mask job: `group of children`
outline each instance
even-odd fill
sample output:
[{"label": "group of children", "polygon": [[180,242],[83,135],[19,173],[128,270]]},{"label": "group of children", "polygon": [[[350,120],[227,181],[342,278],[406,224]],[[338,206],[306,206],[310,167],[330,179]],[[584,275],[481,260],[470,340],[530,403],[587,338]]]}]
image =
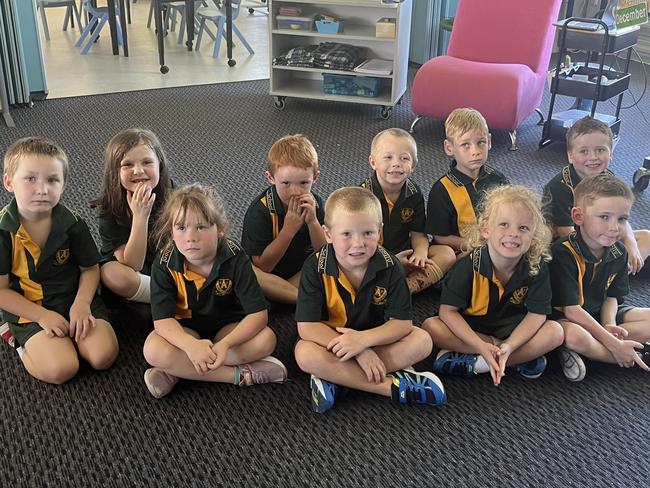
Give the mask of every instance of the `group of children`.
[{"label": "group of children", "polygon": [[[372,141],[369,162],[373,173],[358,186],[339,188],[324,202],[311,188],[319,175],[317,151],[304,135],[286,135],[271,146],[265,176],[270,185],[251,203],[244,218],[241,245],[228,237],[228,220],[221,200],[212,188],[197,183],[174,189],[166,156],[156,135],[146,129],[127,129],[114,136],[105,150],[102,193],[91,205],[98,212],[101,253],[97,249],[87,226],[77,213],[58,202],[68,182],[68,160],[62,149],[49,140],[35,136],[16,141],[4,155],[3,185],[14,197],[0,213],[0,309],[25,368],[34,378],[59,385],[76,375],[80,356],[96,369],[108,369],[118,355],[118,344],[97,288],[132,302],[150,303],[154,327],[144,343],[144,357],[151,366],[144,374],[145,385],[156,399],[168,394],[181,379],[231,383],[242,386],[285,381],[288,370],[273,354],[277,338],[268,325],[268,300],[294,304],[299,339],[295,347],[295,362],[310,376],[312,409],[325,413],[348,388],[380,394],[400,403],[444,404],[445,389],[435,373],[468,376],[488,372],[497,386],[510,366],[525,378],[539,378],[546,366],[545,354],[558,347],[564,373],[571,381],[580,381],[587,371],[582,357],[650,370],[638,354],[650,337],[650,310],[621,304],[628,291],[628,273],[639,273],[650,253],[650,231],[633,231],[628,221],[633,200],[631,190],[608,170],[613,138],[608,126],[589,117],[579,121],[567,132],[568,165],[545,186],[543,203],[530,188],[510,184],[504,175],[486,164],[492,139],[484,118],[475,109],[456,109],[446,120],[444,150],[453,160],[449,171],[432,185],[426,213],[423,194],[411,177],[418,161],[414,138],[400,128],[381,131]],[[441,282],[440,315],[426,319],[420,328],[412,323],[411,295]],[[412,366],[428,357],[436,347],[430,371],[415,371]]]}]

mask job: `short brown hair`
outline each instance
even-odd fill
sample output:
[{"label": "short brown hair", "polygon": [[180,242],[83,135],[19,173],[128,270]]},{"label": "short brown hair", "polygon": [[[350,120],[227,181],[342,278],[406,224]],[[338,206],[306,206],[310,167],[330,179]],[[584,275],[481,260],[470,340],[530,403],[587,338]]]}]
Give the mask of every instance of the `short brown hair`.
[{"label": "short brown hair", "polygon": [[472,108],[457,108],[450,113],[445,122],[445,133],[447,139],[453,141],[454,138],[475,130],[487,136],[489,132],[488,126],[486,120],[480,112]]},{"label": "short brown hair", "polygon": [[609,125],[595,118],[588,116],[586,116],[575,122],[567,131],[566,136],[567,149],[571,151],[575,139],[580,136],[597,132],[601,133],[608,137],[608,143],[610,151],[613,145],[613,135]]},{"label": "short brown hair", "polygon": [[267,170],[274,175],[278,168],[284,166],[291,166],[303,169],[312,169],[315,177],[318,172],[318,157],[314,147],[307,137],[302,134],[295,134],[285,136],[276,141],[271,147],[268,153],[268,163]]},{"label": "short brown hair", "polygon": [[375,135],[372,141],[371,146],[371,155],[375,155],[381,138],[388,135],[406,140],[410,147],[412,159],[413,159],[413,166],[417,165],[417,144],[415,140],[410,133],[403,129],[399,128],[390,128],[382,131]]},{"label": "short brown hair", "polygon": [[330,228],[333,223],[332,217],[336,210],[341,210],[350,213],[357,213],[366,212],[376,217],[378,226],[381,226],[383,221],[381,205],[376,196],[370,191],[361,187],[343,187],[333,192],[326,201],[325,208],[325,225]]},{"label": "short brown hair", "polygon": [[625,182],[613,175],[607,172],[587,177],[581,180],[574,190],[574,206],[584,208],[593,204],[598,198],[617,197],[622,197],[632,203],[634,202],[634,194]]},{"label": "short brown hair", "polygon": [[11,179],[17,171],[20,161],[24,156],[33,155],[44,156],[59,160],[62,164],[63,170],[63,184],[67,183],[69,175],[69,164],[67,156],[64,150],[54,142],[47,138],[39,136],[30,136],[18,140],[11,145],[5,152],[3,173]]}]

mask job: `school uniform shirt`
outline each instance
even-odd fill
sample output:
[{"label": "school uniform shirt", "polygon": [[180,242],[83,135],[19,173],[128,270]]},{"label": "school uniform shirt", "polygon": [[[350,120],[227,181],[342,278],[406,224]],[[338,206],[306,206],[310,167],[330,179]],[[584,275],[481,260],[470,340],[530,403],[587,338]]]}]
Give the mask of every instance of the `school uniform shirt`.
[{"label": "school uniform shirt", "polygon": [[[626,249],[622,242],[618,241],[613,245],[605,249],[603,257],[599,260],[592,254],[582,238],[579,229],[555,242],[551,248],[553,259],[550,266],[553,291],[552,306],[561,307],[579,305],[593,316],[598,317],[603,303],[606,297],[622,298],[629,293],[629,287]],[[553,316],[559,316],[558,312]]]},{"label": "school uniform shirt", "polygon": [[[242,247],[249,256],[260,256],[269,244],[277,238],[283,226],[286,213],[284,206],[273,184],[257,197],[248,208],[244,218],[242,233]],[[306,223],[295,235],[283,256],[271,272],[285,279],[290,278],[300,271],[307,257],[314,251]],[[324,212],[322,199],[312,192],[316,202],[316,216],[321,225],[324,221]]]},{"label": "school uniform shirt", "polygon": [[[575,187],[582,179],[575,169],[573,165],[570,164],[565,167],[544,186],[543,195],[543,208],[545,217],[548,223],[553,227],[566,227],[575,225],[570,214],[574,203],[574,191]],[[610,171],[606,170],[610,174],[614,174]]]},{"label": "school uniform shirt", "polygon": [[521,258],[507,284],[503,285],[495,274],[487,246],[475,249],[468,255],[459,260],[449,272],[443,284],[440,303],[456,307],[473,330],[492,335],[491,332],[510,327],[514,329],[523,319],[528,312],[546,315],[551,313],[551,292],[549,270],[545,262],[541,264],[539,273],[533,277],[529,273],[530,268],[526,259]]},{"label": "school uniform shirt", "polygon": [[[114,218],[103,218],[99,217],[98,222],[99,232],[102,244],[100,250],[102,263],[110,261],[115,261],[114,251],[119,247],[127,243],[131,232],[131,222],[125,223],[120,223]],[[156,251],[154,246],[148,241],[144,263],[140,273],[147,275],[151,275],[151,267]],[[154,219],[150,217],[148,225],[148,236],[150,237],[153,231]]]},{"label": "school uniform shirt", "polygon": [[242,320],[246,315],[267,309],[267,303],[255,277],[249,258],[235,242],[226,238],[219,245],[215,260],[208,277],[204,277],[187,269],[185,258],[175,246],[163,253],[157,253],[152,267],[151,296],[152,317],[154,321],[174,317],[181,325],[197,331],[204,337],[213,337],[222,326]]},{"label": "school uniform shirt", "polygon": [[332,244],[327,244],[307,259],[303,267],[295,316],[296,322],[322,322],[333,328],[346,327],[361,331],[371,329],[381,325],[390,319],[412,320],[411,297],[406,281],[404,269],[397,258],[380,245],[370,260],[360,287],[355,291],[344,273],[339,268]]},{"label": "school uniform shirt", "polygon": [[[87,225],[76,212],[59,203],[52,209],[50,233],[43,249],[34,243],[20,221],[16,200],[12,201],[0,211],[0,275],[9,275],[9,287],[30,301],[67,317],[78,291],[80,272],[79,267],[91,267],[98,264],[100,257],[95,243]],[[3,320],[14,323],[27,323],[32,321],[3,310]]]},{"label": "school uniform shirt", "polygon": [[500,172],[488,165],[482,166],[476,179],[471,178],[457,169],[456,161],[452,161],[450,170],[443,176],[436,181],[430,190],[427,209],[426,232],[431,235],[446,236],[450,235],[461,236],[460,229],[477,222],[478,207],[486,191],[496,186],[505,185],[509,183],[508,179]]},{"label": "school uniform shirt", "polygon": [[412,248],[410,232],[425,232],[426,219],[425,215],[424,198],[418,186],[410,178],[405,181],[396,202],[390,202],[386,197],[375,173],[359,185],[370,190],[381,202],[383,226],[380,244],[391,252],[396,253]]}]

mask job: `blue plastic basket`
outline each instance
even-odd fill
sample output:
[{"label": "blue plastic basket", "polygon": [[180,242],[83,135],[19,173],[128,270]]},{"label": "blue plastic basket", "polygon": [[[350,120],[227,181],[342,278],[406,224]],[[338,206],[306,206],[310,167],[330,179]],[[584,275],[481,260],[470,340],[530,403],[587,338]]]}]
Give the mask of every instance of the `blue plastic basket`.
[{"label": "blue plastic basket", "polygon": [[381,83],[381,78],[361,76],[342,75],[326,73],[323,73],[324,93],[338,95],[368,97],[378,97],[380,93]]},{"label": "blue plastic basket", "polygon": [[339,21],[333,20],[335,21],[321,20],[316,20],[316,27],[318,32],[323,33],[339,33],[343,31],[344,21],[340,20]]}]

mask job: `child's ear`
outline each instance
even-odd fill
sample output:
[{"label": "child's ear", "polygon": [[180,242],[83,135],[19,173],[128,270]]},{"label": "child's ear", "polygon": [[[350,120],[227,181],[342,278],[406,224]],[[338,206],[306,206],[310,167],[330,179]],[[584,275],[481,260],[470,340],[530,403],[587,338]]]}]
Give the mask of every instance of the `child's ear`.
[{"label": "child's ear", "polygon": [[3,177],[3,185],[8,192],[13,193],[13,186],[11,181],[7,174],[4,174]]},{"label": "child's ear", "polygon": [[273,185],[275,184],[275,181],[273,175],[267,169],[264,174],[268,182]]},{"label": "child's ear", "polygon": [[371,154],[368,159],[370,165],[373,170],[376,170],[376,164],[374,155]]},{"label": "child's ear", "polygon": [[314,173],[313,183],[315,183],[319,177],[320,175],[320,170],[316,170]]},{"label": "child's ear", "polygon": [[584,219],[584,215],[583,211],[581,207],[577,207],[573,206],[571,210],[571,216],[574,223],[579,226],[583,223]]},{"label": "child's ear", "polygon": [[447,139],[445,139],[443,143],[443,145],[445,152],[448,156],[453,156],[453,144]]},{"label": "child's ear", "polygon": [[331,233],[328,227],[324,224],[322,224],[322,227],[327,243],[331,243],[332,241],[331,237]]}]

